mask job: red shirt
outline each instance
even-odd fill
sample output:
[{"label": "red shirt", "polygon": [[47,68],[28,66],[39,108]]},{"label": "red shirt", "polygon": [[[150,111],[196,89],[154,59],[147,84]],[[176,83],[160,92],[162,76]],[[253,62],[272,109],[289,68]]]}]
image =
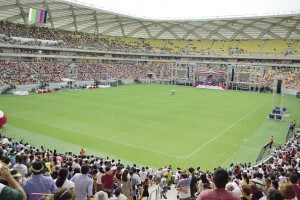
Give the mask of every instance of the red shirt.
[{"label": "red shirt", "polygon": [[198,200],[240,200],[240,198],[237,194],[230,191],[225,190],[213,189],[209,189],[201,192],[197,199]]},{"label": "red shirt", "polygon": [[116,173],[116,170],[112,171],[114,172],[104,174],[101,178],[102,183],[104,188],[107,189],[112,189],[114,188],[114,184],[113,179]]},{"label": "red shirt", "polygon": [[296,193],[296,196],[299,200],[300,198],[300,186],[295,184],[293,184],[293,187]]}]

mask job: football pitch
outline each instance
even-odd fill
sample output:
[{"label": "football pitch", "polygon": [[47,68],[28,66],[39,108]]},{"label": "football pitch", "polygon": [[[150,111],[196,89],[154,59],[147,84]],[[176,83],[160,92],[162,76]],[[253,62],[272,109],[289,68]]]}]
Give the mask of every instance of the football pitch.
[{"label": "football pitch", "polygon": [[[218,91],[176,86],[152,84],[143,85],[130,85],[104,89],[65,91],[41,95],[33,94],[26,96],[0,95],[0,110],[7,112],[8,122],[3,129],[3,133],[18,140],[23,140],[37,146],[43,146],[50,149],[56,149],[60,152],[71,152],[79,154],[80,148],[84,148],[88,154],[93,154],[101,157],[120,158],[123,163],[135,163],[153,167],[165,166],[170,164],[174,167],[200,167],[204,169],[212,169],[218,166],[228,167],[231,162],[254,162],[262,146],[268,142],[270,135],[274,136],[274,143],[284,143],[287,131],[291,121],[295,119],[299,122],[300,116],[300,100],[286,94],[283,98],[283,105],[288,108],[291,118],[284,118],[283,122],[269,121],[267,117],[271,110],[273,105],[280,105],[282,99],[279,95],[274,97],[270,94],[230,91]],[[171,95],[171,89],[176,89],[176,95]]]}]

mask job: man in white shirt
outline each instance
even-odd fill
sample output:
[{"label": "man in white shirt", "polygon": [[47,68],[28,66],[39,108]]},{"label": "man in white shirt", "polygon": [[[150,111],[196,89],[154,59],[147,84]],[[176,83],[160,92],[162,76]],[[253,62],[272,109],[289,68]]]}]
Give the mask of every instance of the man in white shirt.
[{"label": "man in white shirt", "polygon": [[146,167],[146,171],[148,171],[148,176],[153,176],[154,175],[153,170],[154,169],[150,168]]},{"label": "man in white shirt", "polygon": [[179,193],[179,199],[182,200],[187,200],[191,198],[190,183],[191,185],[192,176],[189,171],[185,169],[182,174],[181,177],[182,179],[177,182],[176,188]]},{"label": "man in white shirt", "polygon": [[160,167],[156,172],[156,183],[159,184],[161,182],[162,172]]},{"label": "man in white shirt", "polygon": [[133,167],[132,170],[134,174],[133,174],[132,178],[134,178],[137,182],[138,185],[141,185],[141,180],[139,176],[138,176],[136,172],[136,168]]},{"label": "man in white shirt", "polygon": [[79,162],[78,158],[76,158],[73,163],[72,166],[73,169],[78,168],[80,169],[81,167],[79,164]]},{"label": "man in white shirt", "polygon": [[23,164],[24,162],[24,158],[21,156],[17,156],[16,158],[17,162],[18,163],[14,165],[13,168],[15,170],[22,175],[21,176],[20,179],[21,177],[21,179],[26,177],[27,173],[28,175],[28,170],[27,166]]},{"label": "man in white shirt", "polygon": [[144,183],[146,178],[147,178],[147,173],[144,166],[143,168],[142,166],[142,169],[139,173],[139,174],[141,181],[142,185]]},{"label": "man in white shirt", "polygon": [[93,179],[88,176],[89,168],[88,166],[82,166],[81,169],[81,174],[78,173],[71,178],[71,181],[74,182],[76,190],[75,191],[75,200],[85,200],[90,199],[91,195],[92,197],[93,183]]}]

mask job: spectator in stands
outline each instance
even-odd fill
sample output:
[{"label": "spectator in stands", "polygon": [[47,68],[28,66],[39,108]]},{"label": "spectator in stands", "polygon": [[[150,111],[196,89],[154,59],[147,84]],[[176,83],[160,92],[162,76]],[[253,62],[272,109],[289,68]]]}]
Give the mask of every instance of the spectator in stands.
[{"label": "spectator in stands", "polygon": [[242,193],[240,188],[236,183],[232,182],[228,182],[225,187],[225,189],[234,193],[235,193],[240,197],[242,197]]},{"label": "spectator in stands", "polygon": [[93,180],[88,174],[89,170],[89,166],[83,165],[81,168],[81,173],[78,173],[74,175],[71,179],[72,182],[74,182],[75,188],[75,200],[83,200],[90,199],[92,196],[93,184]]},{"label": "spectator in stands", "polygon": [[206,173],[202,173],[200,176],[200,179],[198,183],[198,192],[199,194],[206,188],[212,189],[213,188],[211,184],[207,178],[207,177]]},{"label": "spectator in stands", "polygon": [[254,178],[250,180],[250,183],[254,183],[260,191],[263,191],[264,184],[262,180],[263,176],[262,174],[258,172],[259,173],[254,173],[253,177]]},{"label": "spectator in stands", "polygon": [[103,190],[102,177],[105,173],[103,170],[103,169],[102,165],[98,170],[96,177],[97,178],[96,182],[97,184],[96,188],[97,187],[96,191],[99,192],[97,191]]},{"label": "spectator in stands", "polygon": [[249,186],[247,185],[243,185],[241,188],[242,196],[242,200],[253,200],[251,199],[255,200],[255,198],[253,198],[251,194],[251,190]]},{"label": "spectator in stands", "polygon": [[155,178],[156,184],[160,184],[161,183],[162,173],[162,168],[161,167],[157,169],[159,170],[156,171],[156,180]]},{"label": "spectator in stands", "polygon": [[72,166],[73,169],[80,169],[81,167],[79,163],[79,159],[77,158],[75,158],[73,163]]},{"label": "spectator in stands", "polygon": [[116,189],[115,194],[116,200],[127,200],[128,198],[123,194],[122,194],[120,189]]},{"label": "spectator in stands", "polygon": [[41,161],[37,161],[32,164],[31,170],[32,174],[23,184],[23,187],[26,193],[29,200],[39,200],[43,194],[49,193],[53,194],[56,192],[57,188],[52,178],[44,176],[43,174],[45,171],[45,167],[43,162]]},{"label": "spectator in stands", "polygon": [[191,198],[191,193],[190,186],[192,178],[192,175],[186,168],[181,175],[181,179],[178,182],[176,188],[179,193],[179,199],[182,200],[186,200]]},{"label": "spectator in stands", "polygon": [[114,188],[114,180],[113,180],[116,173],[117,167],[114,166],[111,170],[111,168],[107,166],[105,169],[105,173],[101,178],[102,183],[104,190],[109,192],[112,193]]},{"label": "spectator in stands", "polygon": [[133,178],[137,181],[137,185],[140,186],[141,184],[141,180],[137,173],[137,171],[136,167],[132,167],[131,170],[133,173]]},{"label": "spectator in stands", "polygon": [[274,180],[271,182],[271,188],[277,189],[278,191],[279,186],[278,181]]},{"label": "spectator in stands", "polygon": [[296,196],[298,199],[299,200],[300,198],[300,193],[299,178],[299,174],[298,176],[297,172],[293,172],[289,175],[288,179],[289,177],[289,180],[293,187],[295,192],[296,192]]},{"label": "spectator in stands", "polygon": [[282,194],[276,189],[270,189],[269,191],[268,189],[267,196],[267,200],[283,200]]},{"label": "spectator in stands", "polygon": [[270,178],[266,178],[268,179],[265,179],[265,185],[263,189],[264,194],[267,194],[267,191],[271,188],[271,184],[272,182]]},{"label": "spectator in stands", "polygon": [[95,199],[93,200],[108,200],[109,198],[108,199],[108,194],[107,193],[103,191],[100,191],[95,194]]},{"label": "spectator in stands", "polygon": [[254,198],[255,199],[259,199],[263,197],[263,195],[262,191],[260,191],[255,183],[252,183],[248,186],[250,186],[251,192]]},{"label": "spectator in stands", "polygon": [[132,169],[129,174],[130,174],[130,190],[131,198],[134,200],[138,199],[137,198],[138,188],[138,183],[136,179],[134,177],[134,172]]},{"label": "spectator in stands", "polygon": [[27,199],[26,194],[22,187],[20,185],[13,177],[10,173],[9,169],[7,167],[3,166],[0,169],[0,179],[5,181],[9,184],[7,186],[1,183],[0,184],[0,199],[7,200],[25,200]]},{"label": "spectator in stands", "polygon": [[130,182],[129,173],[128,169],[125,169],[123,172],[121,179],[121,190],[124,195],[129,199],[130,197]]},{"label": "spectator in stands", "polygon": [[147,178],[147,173],[145,169],[145,167],[142,167],[141,171],[139,172],[139,176],[141,180],[141,184],[143,184],[144,183],[146,178]]},{"label": "spectator in stands", "polygon": [[148,199],[149,197],[149,183],[148,178],[146,178],[142,185],[143,189],[142,187],[142,196],[141,194],[142,198],[145,197]]},{"label": "spectator in stands", "polygon": [[69,174],[68,170],[65,168],[61,168],[59,171],[58,175],[58,179],[54,180],[56,185],[58,189],[63,188],[68,189],[73,195],[74,197],[75,193],[75,184],[71,181],[67,179]]},{"label": "spectator in stands", "polygon": [[190,189],[191,195],[191,199],[195,199],[196,195],[195,197],[197,190],[198,192],[198,183],[197,183],[198,181],[196,176],[195,175],[195,169],[191,167],[190,169],[189,167],[189,173],[190,173],[192,177],[191,176]]},{"label": "spectator in stands", "polygon": [[13,166],[13,169],[17,171],[17,172],[21,174],[21,178],[25,178],[28,173],[28,171],[27,166],[23,164],[24,162],[24,158],[21,156],[17,156],[16,159],[18,163]]},{"label": "spectator in stands", "polygon": [[294,189],[292,184],[288,183],[284,183],[286,184],[283,184],[280,190],[280,191],[282,195],[285,200],[297,200],[296,195],[296,193]]},{"label": "spectator in stands", "polygon": [[238,196],[234,193],[230,191],[225,190],[225,187],[228,181],[229,177],[229,175],[227,171],[221,168],[220,168],[216,170],[213,177],[213,181],[216,187],[216,189],[211,189],[202,191],[200,195],[198,196],[197,200],[202,200],[213,199],[218,200],[227,199],[236,200],[240,200],[239,196]]},{"label": "spectator in stands", "polygon": [[240,187],[242,187],[244,185],[248,185],[249,183],[249,179],[247,173],[243,172],[245,173],[242,173],[242,181],[240,183]]}]

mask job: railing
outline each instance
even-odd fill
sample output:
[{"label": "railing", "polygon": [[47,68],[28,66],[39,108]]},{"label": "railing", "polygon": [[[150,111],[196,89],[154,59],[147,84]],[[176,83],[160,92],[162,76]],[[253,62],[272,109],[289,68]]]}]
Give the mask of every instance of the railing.
[{"label": "railing", "polygon": [[159,200],[160,198],[160,189],[158,185],[156,185],[154,190],[150,192],[149,199],[150,200]]},{"label": "railing", "polygon": [[263,146],[256,160],[256,163],[260,162],[263,158],[265,154],[266,151],[270,149],[270,143],[267,143],[267,144]]},{"label": "railing", "polygon": [[[270,148],[270,143],[269,143],[265,145],[264,145],[261,150],[256,160],[256,164],[254,165],[258,165],[269,160],[272,156],[269,155],[273,152],[272,151]],[[286,142],[288,142],[288,141],[292,136],[293,138],[293,131],[290,129],[289,129],[286,136]],[[273,144],[273,146],[280,146],[277,144]]]},{"label": "railing", "polygon": [[288,140],[293,136],[293,132],[290,128],[286,136],[286,142],[288,142]]}]

